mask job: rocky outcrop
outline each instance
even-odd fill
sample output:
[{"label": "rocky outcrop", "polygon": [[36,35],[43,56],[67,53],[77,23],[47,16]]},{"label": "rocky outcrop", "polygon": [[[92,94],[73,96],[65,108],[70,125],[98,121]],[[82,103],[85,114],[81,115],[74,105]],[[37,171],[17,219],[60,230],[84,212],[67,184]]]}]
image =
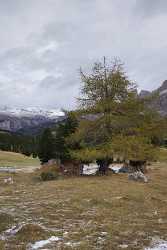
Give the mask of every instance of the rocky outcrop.
[{"label": "rocky outcrop", "polygon": [[139,95],[141,98],[144,98],[150,95],[152,93],[150,91],[142,90]]},{"label": "rocky outcrop", "polygon": [[143,90],[140,92],[139,97],[143,98],[148,97],[152,95],[154,95],[154,98],[152,100],[152,108],[159,112],[161,115],[166,116],[167,116],[167,80],[165,80],[159,88],[151,92]]},{"label": "rocky outcrop", "polygon": [[167,80],[165,81],[164,81],[161,87],[157,90],[158,92],[157,104],[157,108],[159,112],[163,115],[167,115]]}]

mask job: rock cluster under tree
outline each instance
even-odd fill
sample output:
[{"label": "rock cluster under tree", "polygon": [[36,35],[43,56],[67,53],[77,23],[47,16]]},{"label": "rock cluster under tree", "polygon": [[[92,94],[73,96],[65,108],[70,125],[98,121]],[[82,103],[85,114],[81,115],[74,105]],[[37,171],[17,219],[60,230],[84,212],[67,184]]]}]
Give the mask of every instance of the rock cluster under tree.
[{"label": "rock cluster under tree", "polygon": [[135,171],[137,172],[131,173],[129,174],[128,177],[129,180],[137,181],[147,183],[148,182],[148,178],[140,171]]}]

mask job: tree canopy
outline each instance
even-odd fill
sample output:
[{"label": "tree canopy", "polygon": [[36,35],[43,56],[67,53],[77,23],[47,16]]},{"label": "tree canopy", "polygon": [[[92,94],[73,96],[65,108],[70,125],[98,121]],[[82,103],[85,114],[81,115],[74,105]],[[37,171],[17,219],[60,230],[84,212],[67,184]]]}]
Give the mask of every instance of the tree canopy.
[{"label": "tree canopy", "polygon": [[81,95],[79,99],[79,108],[78,112],[79,125],[75,132],[70,137],[70,142],[74,144],[78,143],[80,149],[71,151],[74,158],[79,159],[83,161],[84,159],[89,161],[101,158],[107,159],[112,158],[116,155],[122,156],[124,159],[135,160],[149,160],[155,156],[156,147],[155,146],[155,141],[159,139],[162,134],[163,130],[157,129],[159,125],[163,123],[163,119],[154,111],[152,111],[149,105],[146,105],[146,101],[138,96],[136,84],[128,78],[124,70],[123,65],[120,61],[116,59],[108,65],[106,62],[105,57],[103,62],[95,63],[92,69],[92,72],[88,74],[84,73],[82,69],[80,71],[82,84],[81,89]]},{"label": "tree canopy", "polygon": [[40,160],[42,164],[48,162],[48,160],[53,159],[55,158],[55,154],[54,141],[54,137],[50,129],[48,128],[46,129],[45,129],[41,136],[39,140],[38,155]]},{"label": "tree canopy", "polygon": [[44,131],[40,141],[39,157],[41,162],[45,162],[52,158],[56,158],[65,161],[71,159],[75,159],[84,162],[90,162],[96,160],[110,162],[113,158],[118,157],[125,160],[136,161],[143,161],[152,160],[156,158],[159,146],[163,138],[166,137],[166,120],[152,109],[150,104],[153,97],[149,98],[142,98],[138,95],[137,86],[134,82],[129,79],[120,60],[116,59],[109,64],[104,57],[103,62],[95,62],[90,73],[86,73],[80,70],[81,80],[81,93],[78,99],[78,109],[71,112],[66,112],[66,119],[55,127],[55,129]]},{"label": "tree canopy", "polygon": [[72,134],[74,133],[77,126],[78,126],[78,122],[76,118],[76,116],[74,112],[66,112],[66,119],[56,127],[55,132],[55,144],[54,142],[55,150],[55,156],[56,158],[61,160],[62,161],[67,160],[71,158],[70,151],[70,144],[68,144],[67,138]]}]

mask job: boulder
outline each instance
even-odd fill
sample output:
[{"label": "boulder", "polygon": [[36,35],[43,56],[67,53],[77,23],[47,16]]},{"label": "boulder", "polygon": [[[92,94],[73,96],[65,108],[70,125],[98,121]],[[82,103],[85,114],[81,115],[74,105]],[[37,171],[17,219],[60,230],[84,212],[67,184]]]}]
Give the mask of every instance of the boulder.
[{"label": "boulder", "polygon": [[128,177],[129,180],[138,181],[146,183],[148,182],[148,178],[140,171],[136,171],[136,172],[129,174]]},{"label": "boulder", "polygon": [[13,177],[8,177],[10,178],[5,178],[4,181],[5,184],[13,184],[14,182],[12,178]]},{"label": "boulder", "polygon": [[50,166],[56,164],[57,164],[57,160],[55,159],[50,159],[49,161],[48,159],[47,165]]},{"label": "boulder", "polygon": [[129,173],[129,168],[127,166],[123,166],[123,167],[119,169],[119,173]]}]

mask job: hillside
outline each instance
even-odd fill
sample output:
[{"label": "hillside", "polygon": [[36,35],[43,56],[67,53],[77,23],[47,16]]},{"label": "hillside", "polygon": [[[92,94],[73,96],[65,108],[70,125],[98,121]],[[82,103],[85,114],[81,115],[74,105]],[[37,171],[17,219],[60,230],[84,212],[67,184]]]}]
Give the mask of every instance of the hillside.
[{"label": "hillside", "polygon": [[31,166],[38,166],[39,164],[39,160],[37,159],[31,158],[33,157],[28,157],[22,154],[10,152],[2,151],[0,151],[0,167],[7,166],[14,166],[18,167]]}]

